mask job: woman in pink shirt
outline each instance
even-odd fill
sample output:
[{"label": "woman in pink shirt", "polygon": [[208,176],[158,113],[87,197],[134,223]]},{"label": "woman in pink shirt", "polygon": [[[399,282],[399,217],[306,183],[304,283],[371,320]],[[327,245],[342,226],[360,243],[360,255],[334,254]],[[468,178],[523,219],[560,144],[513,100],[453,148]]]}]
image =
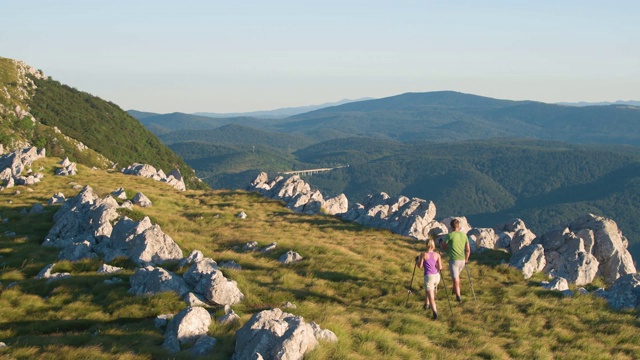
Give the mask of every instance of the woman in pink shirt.
[{"label": "woman in pink shirt", "polygon": [[438,318],[437,309],[435,301],[435,290],[440,281],[440,272],[442,268],[442,263],[440,254],[434,251],[435,247],[434,239],[430,238],[427,243],[427,251],[420,254],[417,259],[417,266],[424,269],[424,284],[426,292],[424,310],[428,309],[430,305],[433,312],[433,318],[434,320]]}]

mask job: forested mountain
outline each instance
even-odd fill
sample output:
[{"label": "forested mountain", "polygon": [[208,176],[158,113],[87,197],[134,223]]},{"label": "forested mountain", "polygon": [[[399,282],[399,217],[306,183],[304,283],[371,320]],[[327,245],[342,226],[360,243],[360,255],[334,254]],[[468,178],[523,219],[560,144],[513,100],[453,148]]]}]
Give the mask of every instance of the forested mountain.
[{"label": "forested mountain", "polygon": [[318,110],[288,118],[287,122],[276,126],[279,131],[301,133],[323,141],[337,137],[362,136],[386,138],[401,141],[425,140],[445,141],[502,137],[524,137],[582,143],[618,143],[640,145],[640,108],[620,105],[577,107],[548,104],[537,102],[500,100],[448,91],[423,93],[409,93],[386,98],[352,103]]},{"label": "forested mountain", "polygon": [[128,166],[135,162],[150,164],[167,172],[175,168],[179,169],[183,175],[185,183],[190,188],[207,186],[197,179],[193,170],[181,159],[140,123],[116,105],[48,78],[38,71],[23,63],[0,57],[0,85],[6,90],[0,97],[0,117],[3,121],[0,127],[0,142],[5,148],[14,148],[24,146],[28,143],[46,149],[48,155],[69,158],[74,161],[90,166],[105,167],[115,164],[121,167]]}]

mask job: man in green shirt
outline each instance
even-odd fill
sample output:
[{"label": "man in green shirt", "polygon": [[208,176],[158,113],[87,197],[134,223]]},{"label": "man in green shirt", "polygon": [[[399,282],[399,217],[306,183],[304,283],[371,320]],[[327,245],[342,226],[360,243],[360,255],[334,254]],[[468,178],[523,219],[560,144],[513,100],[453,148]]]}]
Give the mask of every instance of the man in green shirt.
[{"label": "man in green shirt", "polygon": [[460,221],[454,217],[450,224],[453,231],[446,236],[445,241],[445,247],[448,251],[449,259],[450,271],[453,283],[453,290],[456,296],[456,301],[461,302],[460,289],[460,274],[469,258],[471,252],[467,235],[460,231]]}]

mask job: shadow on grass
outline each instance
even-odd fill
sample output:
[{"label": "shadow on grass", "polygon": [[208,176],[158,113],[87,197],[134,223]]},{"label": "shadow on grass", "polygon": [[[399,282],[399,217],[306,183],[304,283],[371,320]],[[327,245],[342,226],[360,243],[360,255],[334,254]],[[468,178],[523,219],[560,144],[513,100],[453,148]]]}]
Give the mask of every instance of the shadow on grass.
[{"label": "shadow on grass", "polygon": [[325,280],[335,282],[351,281],[354,282],[362,281],[366,281],[367,279],[347,274],[339,272],[329,271],[313,271],[314,277]]}]

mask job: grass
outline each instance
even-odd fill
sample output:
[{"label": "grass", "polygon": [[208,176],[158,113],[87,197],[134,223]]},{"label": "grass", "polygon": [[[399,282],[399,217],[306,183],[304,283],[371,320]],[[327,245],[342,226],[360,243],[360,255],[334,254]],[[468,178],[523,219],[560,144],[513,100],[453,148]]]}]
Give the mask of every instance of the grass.
[{"label": "grass", "polygon": [[[219,262],[234,259],[244,270],[223,270],[226,276],[236,281],[247,298],[234,308],[242,320],[230,325],[211,324],[209,334],[219,340],[215,352],[207,358],[228,359],[233,353],[235,332],[255,312],[291,302],[298,308],[288,311],[336,332],[339,343],[321,343],[307,359],[470,359],[506,359],[511,358],[544,359],[640,359],[640,322],[637,311],[614,312],[600,299],[582,294],[566,299],[536,285],[545,278],[540,275],[525,281],[519,272],[502,263],[509,255],[496,251],[474,256],[469,266],[478,302],[474,303],[467,278],[462,279],[464,304],[452,303],[452,316],[442,287],[438,295],[440,320],[434,322],[422,308],[421,276],[417,272],[406,307],[407,290],[413,269],[412,259],[424,244],[384,231],[369,229],[333,218],[292,213],[279,202],[241,191],[176,191],[168,186],[151,180],[79,166],[79,174],[72,177],[53,176],[57,159],[48,158],[37,161],[33,168],[44,166],[46,175],[43,182],[32,187],[32,192],[21,186],[0,192],[0,217],[10,219],[6,224],[0,224],[0,234],[15,230],[17,237],[0,237],[0,340],[9,346],[0,350],[1,358],[130,359],[168,358],[162,347],[163,334],[152,325],[155,315],[177,312],[186,306],[177,296],[171,293],[150,297],[135,297],[128,294],[128,278],[135,269],[127,260],[117,264],[127,268],[116,276],[125,281],[111,286],[102,282],[115,276],[95,274],[100,261],[58,262],[54,271],[71,272],[73,277],[50,283],[32,278],[46,265],[55,261],[58,251],[39,246],[53,223],[52,217],[58,206],[46,206],[45,214],[24,216],[19,212],[37,202],[45,204],[49,197],[60,190],[69,198],[79,191],[72,189],[73,184],[91,185],[101,196],[123,186],[129,195],[141,191],[152,200],[154,206],[142,209],[135,206],[135,216],[149,216],[181,246],[185,255],[196,248]],[[242,253],[241,246],[255,240],[262,246],[277,241],[277,249],[270,253]],[[284,266],[277,262],[278,256],[291,249],[305,257],[302,262]],[[242,210],[249,218],[242,220],[235,216]],[[185,352],[177,354],[177,358],[192,358]],[[223,313],[220,309],[212,309],[218,317]],[[452,285],[447,276],[444,284]]]}]

